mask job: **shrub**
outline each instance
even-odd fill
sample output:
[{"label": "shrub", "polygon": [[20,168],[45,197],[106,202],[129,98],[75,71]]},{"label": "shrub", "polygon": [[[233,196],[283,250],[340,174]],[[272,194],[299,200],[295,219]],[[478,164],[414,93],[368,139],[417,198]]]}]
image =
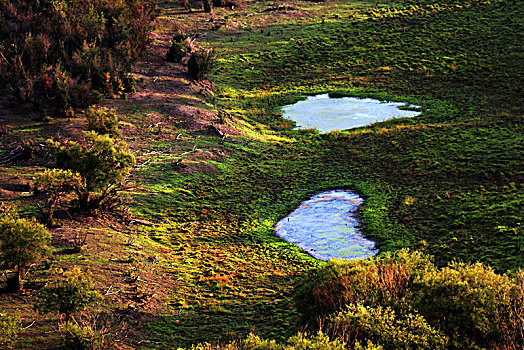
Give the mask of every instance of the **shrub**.
[{"label": "shrub", "polygon": [[[512,317],[513,311],[520,310],[520,315],[523,315],[524,304],[521,296],[522,290],[522,276],[512,279],[507,275],[498,275],[490,268],[479,263],[475,264],[451,263],[449,267],[426,274],[421,282],[421,289],[414,301],[414,305],[426,318],[430,322],[446,332],[450,337],[451,346],[455,348],[467,348],[477,346],[495,348],[508,341],[508,334],[513,333],[513,338],[520,346],[524,345],[522,337],[523,327],[519,337],[515,333],[515,328],[509,325],[520,317]],[[521,319],[520,325],[522,327],[523,323]]]},{"label": "shrub", "polygon": [[119,348],[116,342],[120,336],[125,336],[125,327],[115,318],[108,314],[91,314],[89,313],[77,321],[64,322],[59,325],[59,330],[64,343],[64,348],[71,350],[83,350],[114,349]]},{"label": "shrub", "polygon": [[86,111],[87,129],[93,131],[99,134],[106,134],[115,137],[121,137],[121,133],[118,129],[118,119],[115,109],[110,109],[103,107],[98,109],[90,108]]},{"label": "shrub", "polygon": [[295,285],[294,302],[305,323],[314,323],[335,312],[341,311],[347,304],[360,303],[366,306],[379,305],[390,306],[399,311],[408,308],[408,304],[414,282],[427,272],[435,269],[429,258],[418,252],[410,253],[404,250],[395,253],[363,260],[347,260],[335,259],[315,270],[310,271]]},{"label": "shrub", "polygon": [[188,73],[195,79],[201,79],[211,72],[215,64],[216,59],[213,49],[200,49],[191,53],[187,64],[188,66]]},{"label": "shrub", "polygon": [[446,337],[442,334],[430,326],[421,315],[411,313],[397,316],[391,308],[364,306],[360,304],[351,304],[345,310],[331,316],[328,321],[328,327],[333,335],[339,337],[352,346],[358,341],[371,340],[376,344],[382,345],[384,349],[389,349],[393,350],[400,349],[444,349],[446,344]]},{"label": "shrub", "polygon": [[48,141],[49,146],[55,155],[57,168],[78,172],[84,181],[75,190],[78,196],[79,203],[81,210],[88,210],[94,208],[111,209],[116,203],[118,193],[121,189],[126,176],[135,162],[135,157],[128,149],[127,144],[121,140],[116,140],[107,135],[99,135],[93,131],[85,133],[85,138],[81,143],[73,142],[63,145],[56,142]]},{"label": "shrub", "polygon": [[0,312],[0,346],[3,348],[11,348],[17,340],[20,329],[20,321],[17,317],[13,317],[5,315]]},{"label": "shrub", "polygon": [[167,55],[167,61],[179,63],[183,62],[186,57],[190,54],[193,47],[192,41],[188,37],[182,41],[178,41],[172,40],[172,44]]},{"label": "shrub", "polygon": [[82,326],[76,323],[68,322],[61,324],[59,330],[64,342],[64,348],[72,350],[88,350],[103,349],[99,346],[98,341],[99,336],[97,333],[92,327],[88,326]]},{"label": "shrub", "polygon": [[51,235],[42,224],[36,222],[34,218],[30,220],[28,219],[18,218],[15,211],[11,211],[7,214],[0,218],[0,259],[9,266],[14,266],[16,269],[13,288],[17,290],[21,288],[26,266],[36,261],[49,253],[49,249],[48,245],[51,239]]},{"label": "shrub", "polygon": [[128,90],[130,80],[126,82],[132,60],[136,59],[146,47],[154,19],[159,13],[158,8],[153,1],[131,0],[117,0],[113,1],[97,0],[82,1],[76,0],[5,0],[0,2],[0,70],[1,82],[13,90],[18,90],[19,95],[46,108],[55,108],[60,114],[72,107],[83,107],[95,101],[98,93],[110,95]]},{"label": "shrub", "polygon": [[101,295],[97,292],[92,290],[93,287],[92,282],[88,276],[82,272],[79,268],[75,267],[69,271],[64,271],[60,270],[56,272],[55,277],[42,288],[35,306],[38,311],[44,313],[55,313],[59,315],[64,315],[66,322],[71,320],[73,316],[77,311],[84,310],[88,306],[98,300]]},{"label": "shrub", "polygon": [[[501,349],[519,349],[524,347],[524,272],[498,276],[492,269],[481,264],[452,263],[447,267],[438,270],[425,255],[401,251],[396,253],[359,261],[332,261],[319,268],[308,273],[295,286],[294,301],[305,322],[318,326],[328,324],[332,333],[349,342],[371,340],[387,348],[438,348],[442,346],[454,349],[488,348]],[[402,334],[397,341],[393,334]]]},{"label": "shrub", "polygon": [[85,187],[85,185],[79,173],[70,170],[56,169],[51,170],[47,169],[37,177],[35,185],[38,190],[46,192],[48,197],[45,205],[38,205],[42,215],[42,223],[49,225],[53,223],[53,216],[56,206],[60,204],[60,199],[75,190],[75,189]]},{"label": "shrub", "polygon": [[204,0],[203,3],[204,12],[209,13],[213,12],[212,11],[212,0]]},{"label": "shrub", "polygon": [[250,334],[241,344],[238,349],[245,350],[345,350],[344,344],[338,340],[330,340],[329,337],[319,331],[316,336],[309,336],[303,333],[299,333],[296,335],[289,338],[286,343],[280,344],[273,340],[263,340],[254,334]]},{"label": "shrub", "polygon": [[180,63],[189,55],[193,48],[193,42],[186,33],[182,32],[181,30],[177,30],[173,37],[171,41],[171,46],[168,52],[167,57],[167,61],[172,62],[176,62]]}]

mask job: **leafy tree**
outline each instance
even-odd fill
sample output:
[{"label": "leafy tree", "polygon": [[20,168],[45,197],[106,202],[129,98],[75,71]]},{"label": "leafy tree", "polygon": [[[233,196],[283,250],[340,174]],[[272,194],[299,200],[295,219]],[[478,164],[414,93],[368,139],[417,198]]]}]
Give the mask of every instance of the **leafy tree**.
[{"label": "leafy tree", "polygon": [[35,306],[38,311],[44,313],[54,313],[65,316],[66,322],[71,320],[75,312],[85,309],[99,299],[100,294],[93,290],[92,280],[77,267],[68,271],[58,270],[56,275],[41,291]]},{"label": "leafy tree", "polygon": [[1,254],[0,259],[8,265],[16,267],[15,286],[16,291],[20,289],[22,284],[22,280],[24,277],[25,269],[27,265],[36,261],[49,253],[49,244],[51,236],[43,224],[37,223],[35,219],[30,219],[18,218],[16,212],[12,211],[7,213],[4,212],[4,216],[0,220],[0,250]]},{"label": "leafy tree", "polygon": [[0,313],[0,347],[4,348],[8,348],[12,347],[18,337],[18,335],[20,328],[20,322],[19,318],[6,315]]},{"label": "leafy tree", "polygon": [[46,203],[44,206],[38,205],[42,214],[42,222],[45,224],[52,224],[55,207],[59,204],[60,198],[75,190],[77,188],[86,187],[79,173],[70,170],[56,169],[47,169],[44,173],[39,175],[36,180],[36,186],[39,190],[47,192],[48,198]]},{"label": "leafy tree", "polygon": [[126,143],[121,140],[116,140],[107,135],[100,135],[95,132],[91,131],[85,133],[85,139],[80,143],[70,142],[65,145],[50,141],[50,147],[54,150],[56,159],[56,167],[66,169],[79,173],[83,181],[74,189],[78,196],[80,208],[86,210],[96,207],[108,208],[115,203],[118,191],[122,190],[122,184],[136,161],[134,155],[129,151]]}]

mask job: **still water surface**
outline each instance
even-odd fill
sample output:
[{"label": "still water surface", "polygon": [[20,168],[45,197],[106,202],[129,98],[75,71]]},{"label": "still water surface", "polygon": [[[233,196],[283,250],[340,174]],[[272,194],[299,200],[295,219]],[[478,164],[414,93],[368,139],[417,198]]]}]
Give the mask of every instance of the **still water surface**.
[{"label": "still water surface", "polygon": [[332,258],[338,258],[351,259],[367,257],[375,255],[377,251],[374,247],[374,242],[363,237],[358,230],[358,222],[354,217],[355,211],[363,201],[357,194],[342,190],[334,190],[320,193],[301,203],[299,207],[275,225],[276,234],[283,239],[300,247],[315,258],[322,260],[328,260]]},{"label": "still water surface", "polygon": [[396,118],[412,117],[421,114],[417,111],[405,110],[399,109],[400,106],[404,106],[407,104],[400,102],[382,102],[378,100],[369,98],[362,99],[351,97],[335,98],[331,98],[326,94],[311,96],[306,99],[293,104],[282,107],[283,117],[295,121],[298,128],[311,128],[318,129],[320,133],[325,133],[335,130],[343,130],[370,125],[375,122]]}]

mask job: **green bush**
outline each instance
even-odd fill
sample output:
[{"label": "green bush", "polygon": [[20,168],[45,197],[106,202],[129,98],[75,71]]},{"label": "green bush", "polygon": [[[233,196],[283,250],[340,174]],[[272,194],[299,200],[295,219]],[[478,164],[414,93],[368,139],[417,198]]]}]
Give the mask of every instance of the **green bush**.
[{"label": "green bush", "polygon": [[78,311],[86,309],[90,305],[97,301],[100,297],[99,293],[94,291],[91,279],[77,267],[67,271],[58,270],[53,279],[46,284],[39,293],[39,297],[35,305],[36,309],[42,313],[54,313],[65,316],[66,321],[72,320],[73,314]]},{"label": "green bush", "polygon": [[386,254],[381,257],[362,260],[349,260],[335,259],[315,270],[310,271],[295,285],[294,302],[305,323],[315,324],[319,320],[335,312],[341,311],[345,306],[354,303],[360,303],[367,306],[379,305],[390,306],[399,311],[408,308],[408,303],[414,282],[427,272],[436,269],[428,257],[418,252],[410,253],[404,250],[391,254]]},{"label": "green bush", "polygon": [[[310,336],[301,332],[291,337],[284,343],[279,343],[274,340],[264,340],[252,333],[247,336],[244,340],[234,342],[224,345],[212,345],[207,343],[195,345],[191,347],[191,350],[346,350],[345,344],[338,340],[330,340],[329,337],[319,331],[316,336]],[[380,350],[381,348],[372,346],[372,344],[365,347],[358,348],[358,350]]]},{"label": "green bush", "polygon": [[125,179],[136,162],[134,155],[129,151],[126,143],[121,140],[116,140],[107,135],[99,135],[95,132],[85,132],[85,138],[81,143],[71,142],[64,145],[48,140],[48,145],[55,155],[56,165],[59,168],[79,173],[83,181],[75,190],[78,196],[79,203],[81,210],[87,210],[95,208],[110,209],[117,203],[118,193],[121,189]]},{"label": "green bush", "polygon": [[393,350],[400,349],[444,349],[446,344],[446,337],[438,331],[431,327],[421,315],[410,313],[402,315],[398,315],[389,307],[384,308],[380,306],[374,307],[357,304],[350,304],[347,309],[329,317],[327,325],[333,336],[338,336],[348,344],[353,345],[358,341],[371,340],[375,343],[382,345],[384,349],[389,349]]},{"label": "green bush", "polygon": [[[296,307],[303,317],[303,321],[311,326],[329,325],[331,333],[349,342],[371,340],[387,348],[436,348],[443,347],[455,349],[490,348],[519,349],[524,347],[524,272],[502,275],[496,274],[492,269],[481,264],[452,263],[446,268],[438,269],[423,254],[401,251],[396,253],[359,261],[331,261],[320,268],[309,272],[295,286],[294,299]],[[403,334],[400,340],[394,340],[394,334]]]},{"label": "green bush", "polygon": [[43,225],[37,222],[34,218],[30,220],[18,217],[15,211],[6,211],[0,219],[0,259],[8,266],[14,266],[16,269],[15,279],[10,280],[15,283],[11,286],[17,290],[21,288],[26,266],[31,263],[35,262],[49,253],[50,249],[48,245],[51,239],[51,235]]},{"label": "green bush", "polygon": [[0,346],[4,349],[13,347],[13,346],[18,338],[19,333],[20,329],[20,322],[19,318],[15,317],[8,316],[0,313]]},{"label": "green bush", "polygon": [[338,340],[331,341],[328,336],[320,332],[315,336],[308,336],[307,334],[299,333],[296,335],[289,338],[285,344],[280,344],[274,341],[261,340],[260,338],[252,334],[249,335],[242,345],[242,350],[345,350],[344,344]]},{"label": "green bush", "polygon": [[76,323],[72,322],[67,322],[60,325],[60,333],[64,342],[64,348],[72,350],[90,350],[103,349],[99,343],[99,336],[93,328],[89,326],[82,326]]},{"label": "green bush", "polygon": [[195,79],[201,79],[211,72],[214,67],[216,60],[214,52],[212,49],[199,49],[191,53],[187,64],[188,66],[188,73]]},{"label": "green bush", "polygon": [[86,187],[81,177],[79,174],[70,170],[56,169],[47,169],[36,178],[35,186],[38,190],[46,193],[48,198],[44,205],[37,204],[42,214],[42,222],[47,225],[51,225],[53,222],[53,215],[56,208],[60,204],[60,200],[78,188]]},{"label": "green bush", "polygon": [[193,49],[193,41],[189,38],[187,34],[179,30],[174,35],[171,41],[171,46],[168,52],[167,57],[167,61],[180,63],[190,54]]},{"label": "green bush", "polygon": [[[516,321],[523,315],[524,305],[522,297],[523,274],[518,274],[513,278],[507,275],[498,275],[491,268],[479,263],[475,264],[451,263],[448,267],[424,275],[420,284],[421,288],[414,301],[414,306],[434,325],[445,331],[450,336],[450,343],[453,348],[467,348],[475,346],[494,348],[510,340],[523,347],[524,320]],[[520,336],[517,330],[520,326]]]},{"label": "green bush", "polygon": [[122,136],[118,128],[118,119],[115,109],[109,109],[105,107],[100,108],[96,109],[91,107],[86,112],[87,129],[95,132],[99,134],[104,134],[109,135],[115,137],[120,137]]}]

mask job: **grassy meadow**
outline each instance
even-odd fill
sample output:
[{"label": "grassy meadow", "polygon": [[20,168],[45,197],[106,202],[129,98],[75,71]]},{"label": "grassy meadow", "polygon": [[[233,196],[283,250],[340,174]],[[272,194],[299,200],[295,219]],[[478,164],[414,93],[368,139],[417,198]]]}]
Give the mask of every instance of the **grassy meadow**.
[{"label": "grassy meadow", "polygon": [[[307,270],[324,265],[296,247],[274,236],[273,225],[312,195],[327,189],[352,189],[365,199],[357,213],[364,236],[374,240],[382,253],[406,248],[430,254],[438,267],[456,261],[488,264],[501,274],[524,267],[524,175],[523,6],[518,0],[431,1],[245,1],[204,14],[199,3],[191,3],[193,11],[186,11],[178,1],[156,1],[161,10],[150,45],[155,48],[132,68],[138,91],[116,99],[105,99],[99,104],[117,109],[121,131],[138,161],[129,179],[134,185],[124,193],[126,208],[116,214],[76,219],[59,212],[60,226],[52,229],[54,253],[50,264],[55,267],[80,266],[92,272],[96,287],[108,297],[97,307],[128,319],[127,338],[117,345],[123,348],[176,348],[204,342],[225,343],[253,332],[267,339],[283,340],[299,331],[299,315],[292,302],[293,285]],[[421,106],[422,115],[409,119],[395,119],[352,130],[320,134],[315,130],[295,130],[293,123],[281,117],[280,107],[319,93],[407,102]],[[38,315],[30,306],[49,272],[45,264],[36,264],[25,294],[0,296],[0,310],[18,315],[26,326],[36,319],[36,325],[22,330],[17,348],[55,348],[60,341],[55,317]],[[1,157],[22,140],[33,138],[39,143],[56,134],[75,135],[83,126],[82,118],[57,118],[50,122],[35,121],[11,106],[0,116],[12,129],[2,137]],[[178,28],[190,34],[198,44],[213,49],[217,58],[214,71],[202,82],[191,80],[182,64],[164,62],[171,36]],[[0,176],[2,189],[13,183],[25,183],[50,165],[49,159],[2,165]],[[29,193],[2,199],[19,205],[24,216],[37,215],[35,200]],[[74,232],[88,232],[87,246],[79,253],[68,249]],[[223,139],[207,129],[212,124],[228,136]]]}]

